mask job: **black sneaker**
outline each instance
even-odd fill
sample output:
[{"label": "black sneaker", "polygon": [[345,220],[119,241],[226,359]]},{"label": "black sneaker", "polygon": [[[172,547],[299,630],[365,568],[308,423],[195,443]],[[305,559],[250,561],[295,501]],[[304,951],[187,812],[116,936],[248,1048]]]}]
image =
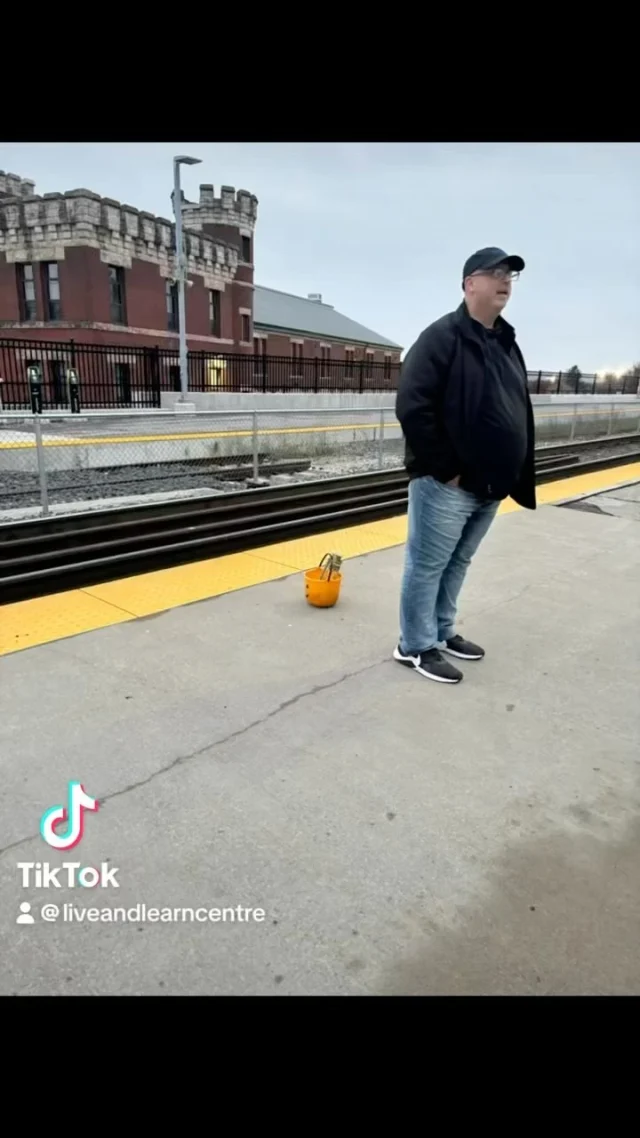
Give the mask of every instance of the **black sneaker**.
[{"label": "black sneaker", "polygon": [[394,659],[406,666],[411,667],[425,677],[444,683],[458,683],[463,679],[463,675],[458,669],[443,658],[439,650],[435,648],[415,655],[403,653],[398,645],[394,650]]},{"label": "black sneaker", "polygon": [[447,640],[443,650],[461,659],[474,660],[479,660],[483,658],[485,654],[484,650],[480,647],[471,642],[466,640],[461,635],[457,635]]}]

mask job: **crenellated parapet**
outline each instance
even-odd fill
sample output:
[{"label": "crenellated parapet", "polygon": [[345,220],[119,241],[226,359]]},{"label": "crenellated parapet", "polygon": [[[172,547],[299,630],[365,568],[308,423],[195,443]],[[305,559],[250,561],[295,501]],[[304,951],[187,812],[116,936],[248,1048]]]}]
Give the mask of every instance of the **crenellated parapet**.
[{"label": "crenellated parapet", "polygon": [[[161,276],[174,279],[177,275],[174,222],[83,189],[40,195],[33,194],[34,183],[13,175],[0,174],[0,254],[5,254],[7,262],[64,261],[66,249],[73,246],[98,248],[102,262],[130,269],[134,259],[158,264]],[[203,276],[206,288],[221,289],[235,278],[238,265],[238,251],[235,246],[201,231],[201,227],[189,225],[185,211],[184,241],[189,275]],[[241,212],[244,217],[247,208],[243,204]]]},{"label": "crenellated parapet", "polygon": [[214,184],[201,184],[199,203],[193,203],[183,200],[183,216],[185,225],[200,231],[205,225],[226,226],[251,234],[256,226],[258,201],[257,197],[245,190],[236,191],[234,187],[221,186],[220,195],[216,198]]},{"label": "crenellated parapet", "polygon": [[0,170],[0,198],[5,197],[14,197],[19,198],[33,196],[35,189],[35,183],[31,180],[23,178],[17,175]]}]

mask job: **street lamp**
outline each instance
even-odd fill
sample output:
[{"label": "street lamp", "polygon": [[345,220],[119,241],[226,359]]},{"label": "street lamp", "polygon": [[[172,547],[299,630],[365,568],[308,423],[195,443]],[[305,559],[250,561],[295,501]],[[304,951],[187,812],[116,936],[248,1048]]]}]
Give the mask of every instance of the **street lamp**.
[{"label": "street lamp", "polygon": [[182,196],[180,180],[180,165],[198,165],[202,160],[192,157],[182,155],[173,158],[174,180],[173,203],[176,226],[176,248],[178,271],[179,344],[179,358],[181,391],[180,402],[185,403],[188,384],[188,373],[185,304],[186,262],[184,251],[182,223]]}]

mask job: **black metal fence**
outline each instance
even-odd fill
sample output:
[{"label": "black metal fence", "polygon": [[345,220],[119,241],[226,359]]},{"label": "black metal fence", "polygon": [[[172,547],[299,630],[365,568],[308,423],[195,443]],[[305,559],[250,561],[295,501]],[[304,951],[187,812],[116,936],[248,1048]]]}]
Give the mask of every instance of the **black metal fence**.
[{"label": "black metal fence", "polygon": [[617,377],[611,374],[600,375],[592,373],[552,372],[528,372],[528,384],[530,393],[551,395],[556,394],[602,395],[615,394],[635,395],[640,393],[640,367],[629,374]]},{"label": "black metal fence", "polygon": [[[42,410],[69,410],[71,406],[69,372],[73,369],[79,385],[79,400],[74,400],[74,409],[160,407],[162,392],[180,392],[179,352],[167,348],[85,344],[72,341],[50,341],[0,338],[0,410],[22,410],[31,407],[29,369],[38,368]],[[393,361],[298,359],[288,357],[192,351],[188,353],[189,390],[193,392],[309,392],[394,392],[401,366]],[[529,388],[532,394],[636,394],[639,388],[640,374],[619,378],[572,372],[529,372]]]}]

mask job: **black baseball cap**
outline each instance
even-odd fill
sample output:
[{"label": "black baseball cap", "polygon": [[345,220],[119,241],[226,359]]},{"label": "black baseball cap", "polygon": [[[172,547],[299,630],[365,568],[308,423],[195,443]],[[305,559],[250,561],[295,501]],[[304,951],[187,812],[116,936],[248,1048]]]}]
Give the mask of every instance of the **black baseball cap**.
[{"label": "black baseball cap", "polygon": [[463,284],[466,277],[479,270],[484,270],[494,268],[505,262],[512,271],[521,272],[525,266],[524,260],[519,255],[511,255],[497,247],[489,247],[477,251],[467,259],[463,269]]}]

